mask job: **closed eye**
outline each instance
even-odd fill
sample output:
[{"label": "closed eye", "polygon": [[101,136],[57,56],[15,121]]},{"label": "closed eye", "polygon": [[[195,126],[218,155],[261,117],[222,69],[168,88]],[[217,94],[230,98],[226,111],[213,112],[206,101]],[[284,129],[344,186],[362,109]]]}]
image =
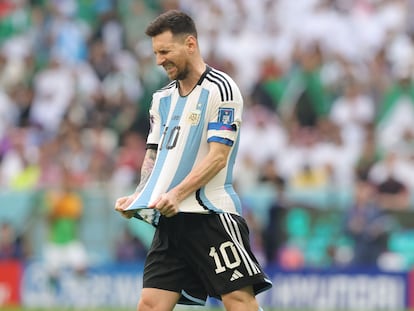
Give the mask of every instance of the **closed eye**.
[{"label": "closed eye", "polygon": [[157,55],[167,55],[169,52],[169,50],[161,50],[159,51],[154,51],[154,54]]}]

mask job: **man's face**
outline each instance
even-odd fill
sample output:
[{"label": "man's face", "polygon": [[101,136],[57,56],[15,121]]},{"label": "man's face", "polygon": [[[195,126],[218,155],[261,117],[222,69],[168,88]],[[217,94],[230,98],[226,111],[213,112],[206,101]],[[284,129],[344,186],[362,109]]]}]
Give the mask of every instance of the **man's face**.
[{"label": "man's face", "polygon": [[172,80],[182,80],[186,78],[188,74],[189,70],[188,65],[188,58],[187,47],[185,43],[185,39],[179,36],[175,38],[170,31],[166,31],[152,38],[153,51],[156,57],[157,65],[163,66],[168,76]]}]

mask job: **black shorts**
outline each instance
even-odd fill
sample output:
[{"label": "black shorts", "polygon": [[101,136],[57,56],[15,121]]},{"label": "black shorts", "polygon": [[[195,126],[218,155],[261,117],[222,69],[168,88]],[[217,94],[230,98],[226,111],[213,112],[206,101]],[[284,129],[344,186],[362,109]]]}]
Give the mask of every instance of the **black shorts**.
[{"label": "black shorts", "polygon": [[208,214],[180,213],[170,218],[161,217],[150,249],[147,256],[144,271],[143,288],[157,288],[181,293],[180,304],[191,304],[204,305],[208,296],[220,299],[221,295],[240,289],[249,285],[253,286],[255,294],[265,290],[272,286],[271,282],[264,273],[257,261],[250,248],[248,228],[245,221],[242,217],[231,214]]}]

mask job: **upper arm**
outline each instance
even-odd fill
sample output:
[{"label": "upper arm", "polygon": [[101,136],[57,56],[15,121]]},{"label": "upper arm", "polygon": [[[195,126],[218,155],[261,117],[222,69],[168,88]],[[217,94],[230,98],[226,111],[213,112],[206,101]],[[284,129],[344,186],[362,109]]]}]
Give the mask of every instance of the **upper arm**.
[{"label": "upper arm", "polygon": [[210,143],[215,142],[223,144],[231,147],[238,138],[239,131],[242,120],[243,102],[241,95],[236,87],[233,91],[234,97],[230,100],[223,101],[217,93],[212,102],[208,127],[207,141]]}]

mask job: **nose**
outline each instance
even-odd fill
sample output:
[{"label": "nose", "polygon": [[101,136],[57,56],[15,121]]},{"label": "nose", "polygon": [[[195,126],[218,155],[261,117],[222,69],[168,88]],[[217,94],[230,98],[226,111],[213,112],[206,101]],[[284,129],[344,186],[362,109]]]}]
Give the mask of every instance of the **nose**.
[{"label": "nose", "polygon": [[156,61],[157,65],[162,65],[165,61],[165,57],[161,56],[163,55],[157,54],[156,57]]}]

